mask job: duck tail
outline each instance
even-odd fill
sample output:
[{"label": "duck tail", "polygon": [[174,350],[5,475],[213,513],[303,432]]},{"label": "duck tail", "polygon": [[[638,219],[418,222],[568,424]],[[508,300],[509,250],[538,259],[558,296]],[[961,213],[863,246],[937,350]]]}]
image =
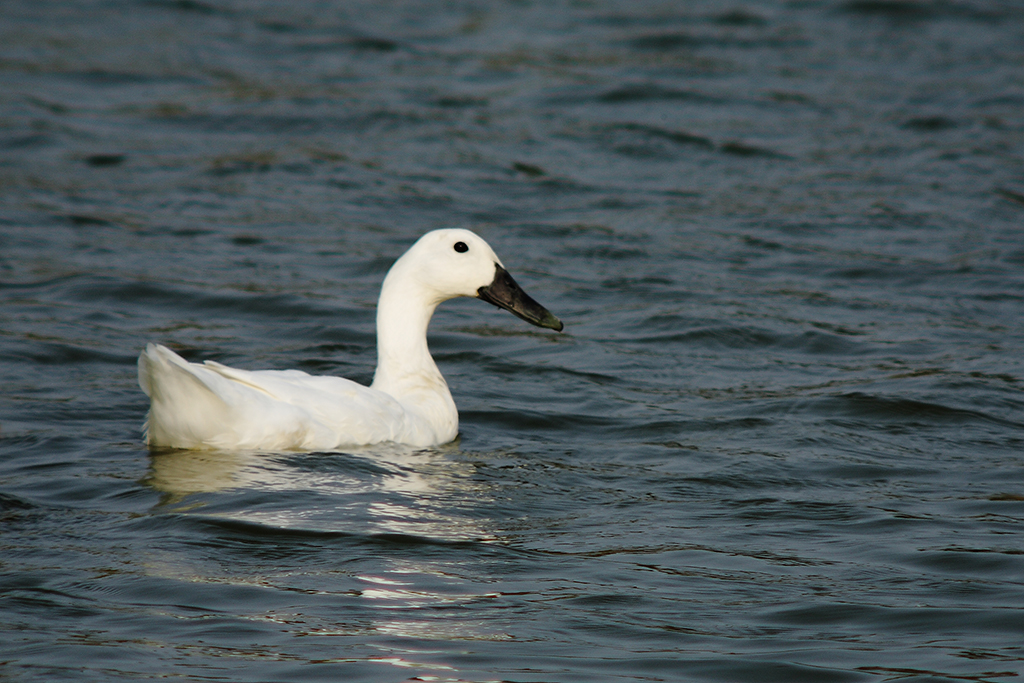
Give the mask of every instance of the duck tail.
[{"label": "duck tail", "polygon": [[201,448],[210,446],[210,437],[224,430],[231,409],[209,383],[217,383],[216,375],[200,366],[188,362],[166,347],[150,343],[141,354],[138,363],[139,385],[150,399],[151,405],[143,430],[145,442],[152,448]]}]

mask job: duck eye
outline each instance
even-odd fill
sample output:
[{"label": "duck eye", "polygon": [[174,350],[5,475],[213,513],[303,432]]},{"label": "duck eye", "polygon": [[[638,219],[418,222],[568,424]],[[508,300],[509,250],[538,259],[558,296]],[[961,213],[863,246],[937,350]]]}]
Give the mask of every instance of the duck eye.
[{"label": "duck eye", "polygon": [[454,250],[459,253],[464,253],[468,251],[469,247],[463,242],[459,241],[454,244]]}]

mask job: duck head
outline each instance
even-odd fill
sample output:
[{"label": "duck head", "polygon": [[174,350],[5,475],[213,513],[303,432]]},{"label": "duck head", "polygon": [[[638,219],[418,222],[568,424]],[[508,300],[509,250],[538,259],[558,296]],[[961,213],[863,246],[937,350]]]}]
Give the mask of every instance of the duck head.
[{"label": "duck head", "polygon": [[473,232],[463,229],[441,229],[424,234],[396,263],[392,270],[402,270],[415,279],[422,290],[428,294],[433,305],[452,298],[463,296],[479,298],[507,311],[534,325],[559,331],[563,329],[561,321],[523,291],[503,266],[500,260],[488,244]]}]

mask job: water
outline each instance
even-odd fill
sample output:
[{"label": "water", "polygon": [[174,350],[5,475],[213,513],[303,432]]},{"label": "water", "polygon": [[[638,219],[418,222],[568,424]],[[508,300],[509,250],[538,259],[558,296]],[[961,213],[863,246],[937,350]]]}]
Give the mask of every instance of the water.
[{"label": "water", "polygon": [[[430,3],[10,0],[0,7],[0,674],[10,681],[182,679],[248,681],[1004,681],[1024,674],[1024,85],[1024,11],[1017,2],[937,1]],[[385,269],[424,230],[468,226],[488,239],[521,284],[567,324],[563,335],[541,331],[476,300],[445,304],[432,324],[431,345],[462,412],[460,441],[424,452],[392,446],[329,454],[149,453],[140,441],[146,402],[134,379],[136,354],[150,340],[243,368],[297,368],[369,382],[375,361],[373,307]]]}]

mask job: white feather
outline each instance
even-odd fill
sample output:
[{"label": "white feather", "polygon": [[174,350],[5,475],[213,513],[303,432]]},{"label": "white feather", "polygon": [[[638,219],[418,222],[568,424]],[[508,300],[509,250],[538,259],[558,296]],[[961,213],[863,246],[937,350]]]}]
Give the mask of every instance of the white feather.
[{"label": "white feather", "polygon": [[[370,388],[343,378],[311,375],[300,371],[245,371],[209,361],[202,364],[190,363],[162,345],[149,344],[139,358],[139,384],[152,401],[145,429],[147,443],[151,446],[195,449],[324,450],[392,441],[417,446],[432,446],[453,440],[458,432],[458,413],[446,383],[429,352],[426,339],[428,323],[438,303],[459,296],[476,296],[479,289],[492,283],[499,260],[487,243],[467,230],[439,230],[424,235],[394,264],[384,281],[377,312],[378,366]],[[463,242],[470,248],[464,252],[452,249],[455,242]]]}]

